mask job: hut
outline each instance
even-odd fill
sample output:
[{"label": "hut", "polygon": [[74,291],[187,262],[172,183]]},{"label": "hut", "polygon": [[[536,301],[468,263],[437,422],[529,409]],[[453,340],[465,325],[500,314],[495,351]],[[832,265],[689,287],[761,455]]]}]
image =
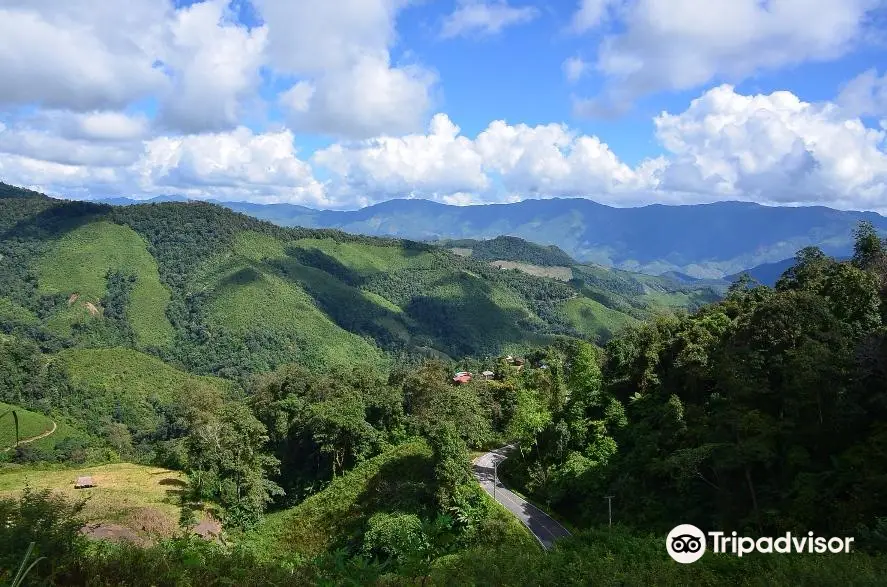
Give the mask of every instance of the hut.
[{"label": "hut", "polygon": [[80,489],[96,487],[96,484],[91,476],[81,476],[76,479],[74,485],[74,489]]},{"label": "hut", "polygon": [[482,372],[483,379],[488,380],[490,380],[494,378],[494,372],[492,371],[488,371],[488,370]]}]

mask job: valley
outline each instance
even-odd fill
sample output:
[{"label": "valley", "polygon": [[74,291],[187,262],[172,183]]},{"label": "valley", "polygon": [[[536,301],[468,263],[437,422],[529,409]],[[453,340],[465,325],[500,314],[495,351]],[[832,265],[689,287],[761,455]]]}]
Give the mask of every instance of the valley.
[{"label": "valley", "polygon": [[[586,584],[590,577],[604,584],[647,584],[760,584],[858,577],[865,586],[886,572],[880,504],[885,346],[887,243],[865,222],[849,232],[853,256],[835,259],[814,247],[801,248],[791,263],[760,268],[772,283],[694,276],[674,268],[654,276],[574,258],[564,249],[511,236],[426,242],[352,234],[329,228],[282,227],[206,202],[165,202],[122,206],[62,200],[3,185],[0,200],[0,436],[0,505],[12,519],[4,535],[11,541],[33,541],[59,562],[52,572],[63,582],[138,583],[151,568],[160,584],[202,584],[231,579],[239,584]],[[706,528],[716,524],[773,532],[799,527],[857,535],[862,549],[849,559],[742,559],[715,554],[696,565],[675,567],[660,543],[676,515]],[[491,498],[471,470],[471,459],[508,444],[516,446],[497,471],[517,510]],[[570,530],[542,545],[519,519],[531,506],[560,520]],[[19,565],[20,548],[0,550],[0,569]],[[779,478],[766,474],[791,454],[791,464]],[[613,528],[602,497],[615,494]],[[19,418],[18,442],[10,423],[12,410]],[[94,487],[73,487],[84,476]]]}]

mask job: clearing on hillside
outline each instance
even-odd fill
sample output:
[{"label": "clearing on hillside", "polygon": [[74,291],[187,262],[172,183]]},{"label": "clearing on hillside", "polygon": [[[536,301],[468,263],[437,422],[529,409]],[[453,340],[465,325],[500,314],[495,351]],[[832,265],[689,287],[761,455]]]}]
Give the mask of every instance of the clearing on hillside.
[{"label": "clearing on hillside", "polygon": [[126,319],[131,324],[139,345],[165,347],[172,341],[173,329],[165,314],[170,297],[168,290],[161,284],[156,262],[147,249],[144,240],[131,228],[105,221],[85,225],[65,234],[37,264],[39,291],[46,294],[61,293],[68,296],[69,305],[48,320],[49,327],[62,334],[70,334],[72,325],[99,316],[99,302],[107,293],[107,274],[110,269],[134,273],[136,277],[126,312]]},{"label": "clearing on hillside", "polygon": [[545,266],[511,261],[497,260],[490,262],[491,265],[503,270],[515,269],[534,276],[555,279],[566,282],[573,278],[573,273],[571,267],[561,266]]},{"label": "clearing on hillside", "polygon": [[[86,522],[100,536],[105,532],[110,539],[137,536],[141,542],[158,537],[170,537],[176,533],[181,512],[180,496],[186,484],[182,474],[168,469],[125,463],[119,463],[92,467],[44,470],[22,469],[0,472],[0,498],[15,498],[27,486],[33,489],[50,489],[74,500],[88,498],[83,514]],[[91,477],[96,486],[88,489],[74,489],[74,483],[77,477]]]}]

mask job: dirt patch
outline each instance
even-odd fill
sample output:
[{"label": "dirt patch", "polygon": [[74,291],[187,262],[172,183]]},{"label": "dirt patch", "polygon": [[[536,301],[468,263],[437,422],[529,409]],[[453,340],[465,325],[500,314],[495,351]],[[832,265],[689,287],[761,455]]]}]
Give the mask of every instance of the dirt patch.
[{"label": "dirt patch", "polygon": [[74,293],[69,296],[67,303],[69,307],[70,306],[79,298],[79,294],[78,293]]},{"label": "dirt patch", "polygon": [[453,253],[459,256],[466,257],[471,257],[473,253],[473,249],[469,248],[450,248],[449,250]]},{"label": "dirt patch", "polygon": [[97,316],[100,312],[99,310],[94,304],[90,302],[86,302],[86,306],[89,312],[92,316]]},{"label": "dirt patch", "polygon": [[178,529],[177,523],[163,512],[157,509],[149,507],[142,507],[131,510],[127,515],[124,521],[127,527],[149,535],[166,538],[175,535]]},{"label": "dirt patch", "polygon": [[99,523],[97,524],[89,524],[83,527],[80,532],[91,539],[98,540],[108,540],[114,542],[129,542],[141,546],[146,546],[150,543],[130,528],[116,524],[106,523]]},{"label": "dirt patch", "polygon": [[193,533],[206,540],[217,540],[221,536],[222,530],[222,523],[210,513],[206,513],[204,518],[192,528]]}]

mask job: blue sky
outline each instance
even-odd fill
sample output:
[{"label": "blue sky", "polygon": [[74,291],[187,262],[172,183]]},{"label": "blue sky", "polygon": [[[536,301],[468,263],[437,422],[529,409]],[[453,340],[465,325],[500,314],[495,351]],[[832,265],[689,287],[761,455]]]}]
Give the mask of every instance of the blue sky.
[{"label": "blue sky", "polygon": [[0,180],[84,199],[121,195],[143,198],[174,193],[199,198],[296,203],[321,208],[355,208],[389,198],[418,197],[458,204],[552,197],[587,197],[616,206],[746,199],[772,205],[822,204],[844,209],[887,211],[887,93],[884,4],[881,0],[573,0],[538,2],[514,0],[343,0],[334,6],[303,0],[134,0],[126,16],[97,0],[47,0],[38,4],[17,0],[0,7],[0,31],[10,42],[0,49],[0,122]]}]

